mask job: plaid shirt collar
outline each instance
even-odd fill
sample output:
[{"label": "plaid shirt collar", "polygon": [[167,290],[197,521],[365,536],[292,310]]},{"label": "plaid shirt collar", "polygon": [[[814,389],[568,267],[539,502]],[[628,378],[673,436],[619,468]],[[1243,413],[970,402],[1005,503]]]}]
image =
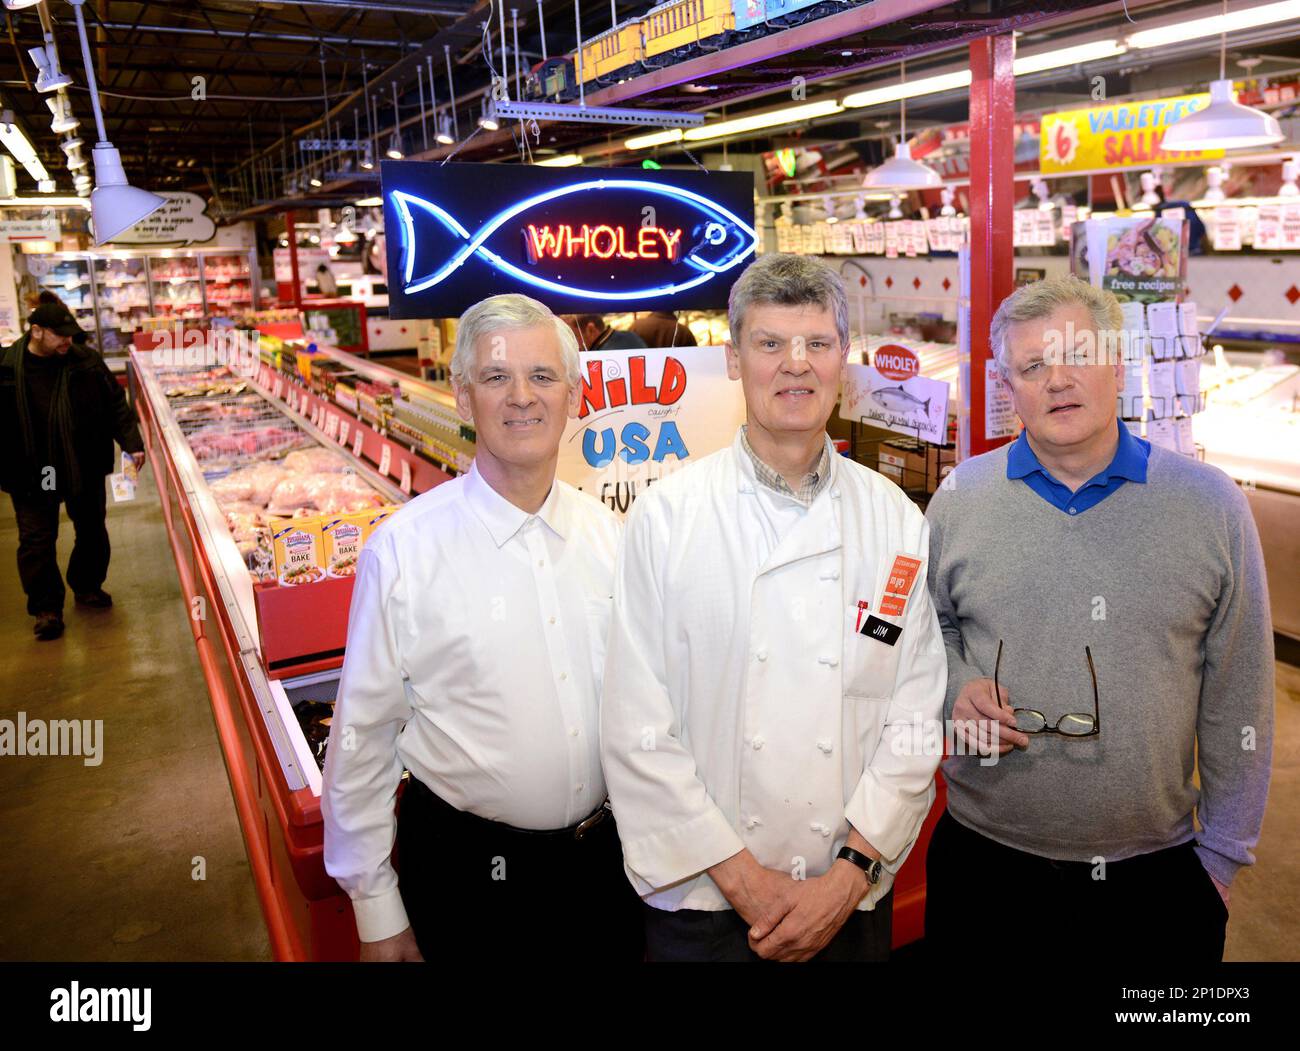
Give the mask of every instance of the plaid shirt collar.
[{"label": "plaid shirt collar", "polygon": [[804,476],[797,490],[792,489],[781,474],[762,461],[752,448],[747,437],[747,425],[741,425],[741,443],[753,465],[757,479],[769,489],[794,499],[805,506],[809,506],[829,481],[830,465],[827,443],[824,439],[821,455],[813,471]]}]

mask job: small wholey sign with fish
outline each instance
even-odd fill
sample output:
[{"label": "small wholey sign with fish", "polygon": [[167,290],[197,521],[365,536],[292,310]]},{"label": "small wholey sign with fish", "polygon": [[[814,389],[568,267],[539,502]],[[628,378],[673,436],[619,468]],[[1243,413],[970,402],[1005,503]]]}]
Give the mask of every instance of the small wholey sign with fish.
[{"label": "small wholey sign with fish", "polygon": [[918,374],[919,364],[911,351],[896,345],[879,347],[873,358],[874,366],[850,363],[840,404],[840,415],[843,419],[908,435],[936,444],[946,443],[947,407],[949,388],[948,383],[923,377]]}]

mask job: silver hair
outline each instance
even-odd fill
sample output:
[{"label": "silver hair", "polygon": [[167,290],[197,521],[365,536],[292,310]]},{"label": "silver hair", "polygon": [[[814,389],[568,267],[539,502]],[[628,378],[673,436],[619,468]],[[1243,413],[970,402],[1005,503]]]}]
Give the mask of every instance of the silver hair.
[{"label": "silver hair", "polygon": [[728,307],[728,320],[732,344],[738,344],[746,313],[752,305],[759,303],[796,306],[813,304],[829,309],[834,316],[841,351],[849,344],[849,317],[847,299],[842,279],[835,271],[818,259],[798,255],[777,253],[763,256],[747,267],[731,289]]},{"label": "silver hair", "polygon": [[1074,276],[1068,275],[1042,279],[1017,289],[1000,304],[990,325],[990,349],[1003,376],[1008,372],[1006,338],[1011,326],[1021,322],[1046,319],[1062,306],[1081,305],[1088,308],[1099,344],[1104,344],[1118,336],[1123,330],[1123,313],[1118,300],[1113,293],[1096,287]]},{"label": "silver hair", "polygon": [[451,377],[455,383],[463,385],[469,382],[475,359],[477,341],[482,336],[505,330],[530,328],[550,324],[554,326],[560,345],[566,381],[570,387],[577,387],[580,381],[580,362],[577,340],[569,326],[541,302],[520,294],[502,294],[489,297],[468,308],[458,320],[455,346],[450,366]]}]

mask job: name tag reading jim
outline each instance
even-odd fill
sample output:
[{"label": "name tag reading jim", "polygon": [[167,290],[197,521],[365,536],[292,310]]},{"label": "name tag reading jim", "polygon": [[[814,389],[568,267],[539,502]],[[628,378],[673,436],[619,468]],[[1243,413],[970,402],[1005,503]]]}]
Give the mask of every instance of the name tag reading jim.
[{"label": "name tag reading jim", "polygon": [[902,632],[902,627],[880,619],[873,615],[869,615],[859,630],[859,634],[884,643],[890,646],[895,645]]}]

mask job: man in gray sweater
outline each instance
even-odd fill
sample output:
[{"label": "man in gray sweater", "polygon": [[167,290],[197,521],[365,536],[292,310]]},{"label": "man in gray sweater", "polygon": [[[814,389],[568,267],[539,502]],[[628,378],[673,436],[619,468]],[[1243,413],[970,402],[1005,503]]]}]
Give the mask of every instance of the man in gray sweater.
[{"label": "man in gray sweater", "polygon": [[1089,348],[1113,349],[1123,320],[1115,297],[1071,277],[1027,285],[1004,301],[992,322],[991,343],[1025,429],[1015,443],[962,463],[930,503],[931,563],[928,580],[947,648],[949,677],[944,714],[956,732],[954,754],[943,763],[949,806],[935,830],[927,860],[926,942],[937,952],[978,949],[1010,959],[1175,958],[1190,962],[1222,959],[1231,880],[1241,866],[1253,863],[1269,785],[1273,713],[1273,647],[1264,565],[1255,525],[1243,494],[1222,471],[1134,437],[1115,414],[1125,364],[1117,353],[1087,358]]}]

